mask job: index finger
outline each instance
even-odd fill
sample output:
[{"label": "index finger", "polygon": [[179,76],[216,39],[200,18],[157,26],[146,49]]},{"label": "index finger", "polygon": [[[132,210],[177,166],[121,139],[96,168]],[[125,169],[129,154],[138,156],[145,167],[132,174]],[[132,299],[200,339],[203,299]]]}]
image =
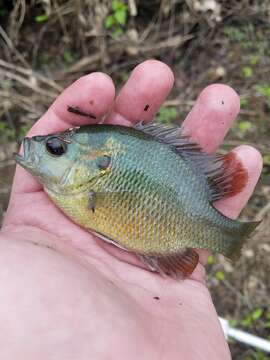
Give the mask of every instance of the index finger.
[{"label": "index finger", "polygon": [[229,86],[221,84],[213,84],[206,87],[200,94],[195,104],[195,105],[187,116],[183,124],[184,129],[186,130],[187,134],[191,135],[192,139],[199,143],[203,149],[212,154],[219,147],[236,117],[240,109],[240,100],[238,94]]}]

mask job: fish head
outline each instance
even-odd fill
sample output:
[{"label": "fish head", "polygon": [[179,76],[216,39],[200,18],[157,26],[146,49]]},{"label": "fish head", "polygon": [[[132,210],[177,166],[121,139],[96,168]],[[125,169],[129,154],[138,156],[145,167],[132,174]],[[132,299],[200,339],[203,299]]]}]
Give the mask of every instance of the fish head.
[{"label": "fish head", "polygon": [[108,170],[110,163],[110,157],[101,149],[96,148],[96,143],[94,148],[89,141],[78,141],[78,134],[74,134],[72,131],[68,131],[51,135],[27,137],[23,140],[23,154],[15,154],[15,161],[39,180],[47,190],[63,194],[71,194],[83,192],[96,180]]}]

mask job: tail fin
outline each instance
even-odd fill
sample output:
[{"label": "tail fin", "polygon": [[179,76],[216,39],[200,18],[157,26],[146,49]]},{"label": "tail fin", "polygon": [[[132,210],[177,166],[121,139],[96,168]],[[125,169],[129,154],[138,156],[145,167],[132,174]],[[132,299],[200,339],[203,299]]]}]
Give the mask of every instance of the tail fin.
[{"label": "tail fin", "polygon": [[230,239],[230,246],[228,246],[228,250],[226,254],[224,255],[234,261],[238,259],[240,256],[242,247],[246,239],[255,229],[262,221],[261,219],[260,221],[244,222],[242,222],[236,221],[237,225],[237,229],[234,232],[235,236],[239,238],[235,239],[236,238]]}]

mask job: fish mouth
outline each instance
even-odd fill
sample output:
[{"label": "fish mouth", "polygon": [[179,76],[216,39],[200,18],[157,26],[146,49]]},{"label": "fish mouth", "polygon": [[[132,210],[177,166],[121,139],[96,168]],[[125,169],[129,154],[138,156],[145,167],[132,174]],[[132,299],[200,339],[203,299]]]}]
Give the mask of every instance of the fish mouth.
[{"label": "fish mouth", "polygon": [[28,169],[30,168],[33,161],[33,160],[30,155],[31,153],[31,139],[26,137],[25,139],[24,137],[22,144],[23,148],[23,152],[22,154],[16,153],[14,153],[14,158],[17,164],[19,164],[23,167]]}]

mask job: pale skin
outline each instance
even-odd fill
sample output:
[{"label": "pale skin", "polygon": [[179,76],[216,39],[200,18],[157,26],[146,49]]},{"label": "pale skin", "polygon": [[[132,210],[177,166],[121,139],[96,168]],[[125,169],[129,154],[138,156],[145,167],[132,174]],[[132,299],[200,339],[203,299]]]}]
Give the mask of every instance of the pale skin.
[{"label": "pale skin", "polygon": [[[191,278],[183,281],[164,278],[145,269],[135,257],[100,240],[77,226],[65,217],[49,200],[38,182],[22,168],[17,167],[9,206],[0,235],[0,298],[1,302],[0,313],[0,360],[21,359],[35,360],[60,359],[130,359],[145,359],[226,360],[231,358],[209,293],[204,283],[204,266],[208,253],[200,250],[200,262]],[[94,73],[82,77],[63,92],[30,131],[29,136],[51,133],[73,126],[96,122],[104,118],[107,123],[131,125],[140,120],[151,120],[171,90],[174,80],[173,72],[164,64],[154,60],[149,60],[136,67],[127,82],[116,97],[113,82],[106,74]],[[214,84],[204,89],[184,123],[185,130],[208,152],[214,152],[222,142],[239,110],[239,96],[227,85]],[[248,171],[249,179],[245,188],[239,195],[217,202],[216,207],[230,218],[236,218],[252,194],[262,168],[262,160],[257,150],[248,146],[240,146],[233,150]],[[78,107],[97,116],[97,121],[67,112],[67,105]],[[147,103],[150,107],[144,112]]]}]

